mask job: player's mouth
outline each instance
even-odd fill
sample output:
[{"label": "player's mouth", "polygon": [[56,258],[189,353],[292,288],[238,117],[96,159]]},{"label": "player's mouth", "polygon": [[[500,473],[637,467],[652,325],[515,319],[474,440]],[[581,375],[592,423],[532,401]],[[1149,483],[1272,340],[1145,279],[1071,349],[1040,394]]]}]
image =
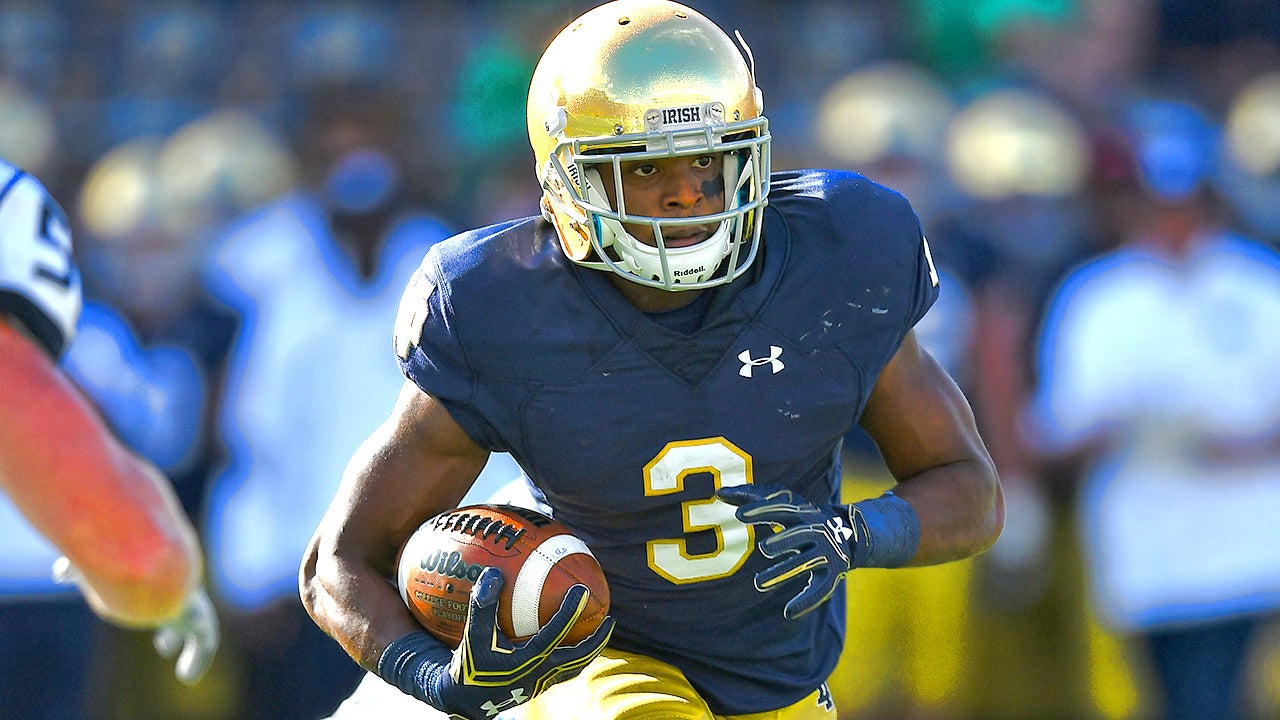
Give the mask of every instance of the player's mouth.
[{"label": "player's mouth", "polygon": [[672,249],[688,247],[700,243],[708,237],[708,232],[704,227],[698,226],[673,228],[670,232],[664,232],[663,239],[665,247]]}]

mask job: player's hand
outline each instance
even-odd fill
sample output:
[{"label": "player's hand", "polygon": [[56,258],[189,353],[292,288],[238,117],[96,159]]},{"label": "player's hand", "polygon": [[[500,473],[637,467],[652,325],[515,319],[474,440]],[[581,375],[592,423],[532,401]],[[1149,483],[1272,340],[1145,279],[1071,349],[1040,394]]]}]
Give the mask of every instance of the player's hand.
[{"label": "player's hand", "polygon": [[[178,656],[174,674],[182,682],[189,685],[197,683],[207,671],[219,644],[219,623],[212,604],[205,590],[202,586],[191,593],[181,613],[175,618],[159,626],[153,638],[154,647],[164,657]],[[52,578],[59,584],[75,584],[87,593],[93,591],[85,585],[83,575],[64,555],[56,560],[52,569]]]},{"label": "player's hand", "polygon": [[476,582],[471,593],[470,608],[463,639],[453,654],[448,674],[440,677],[440,695],[448,711],[471,718],[492,717],[503,710],[523,703],[554,684],[574,677],[602,651],[612,632],[614,619],[608,617],[592,635],[571,647],[558,647],[586,607],[587,589],[577,584],[570,589],[556,614],[538,633],[515,648],[497,628],[498,599],[503,580],[497,568],[486,568]]},{"label": "player's hand", "polygon": [[194,685],[201,679],[208,669],[218,648],[220,635],[218,619],[211,602],[204,588],[199,588],[190,595],[182,612],[177,618],[161,626],[153,636],[153,645],[163,657],[177,656],[175,675],[183,684]]},{"label": "player's hand", "polygon": [[615,621],[608,616],[592,635],[573,646],[558,646],[587,605],[587,588],[577,584],[569,590],[559,610],[539,632],[517,647],[497,628],[497,606],[503,578],[497,568],[486,568],[473,585],[465,631],[460,645],[450,654],[443,644],[424,631],[402,637],[388,647],[379,663],[378,674],[404,691],[453,716],[473,720],[485,720],[529,700],[552,685],[574,677],[602,651],[610,637]]},{"label": "player's hand", "polygon": [[795,589],[803,579],[804,584],[785,605],[783,615],[789,619],[796,619],[820,606],[832,595],[839,583],[851,569],[858,566],[859,532],[865,537],[865,529],[859,530],[846,505],[816,506],[787,488],[773,486],[739,485],[721,488],[717,493],[718,498],[737,507],[735,515],[742,522],[753,525],[766,525],[779,531],[757,542],[762,555],[778,561],[754,575],[754,583],[758,591],[769,592],[785,585]]}]

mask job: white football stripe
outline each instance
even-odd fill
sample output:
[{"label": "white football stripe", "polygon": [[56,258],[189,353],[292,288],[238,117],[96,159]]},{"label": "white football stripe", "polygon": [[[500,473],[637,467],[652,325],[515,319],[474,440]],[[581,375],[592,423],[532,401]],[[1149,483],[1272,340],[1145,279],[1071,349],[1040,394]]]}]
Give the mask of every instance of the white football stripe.
[{"label": "white football stripe", "polygon": [[516,637],[534,635],[540,628],[538,620],[538,608],[543,586],[554,565],[563,558],[575,554],[593,555],[586,545],[576,536],[561,534],[547,539],[532,551],[520,570],[515,581],[511,606],[511,623]]}]

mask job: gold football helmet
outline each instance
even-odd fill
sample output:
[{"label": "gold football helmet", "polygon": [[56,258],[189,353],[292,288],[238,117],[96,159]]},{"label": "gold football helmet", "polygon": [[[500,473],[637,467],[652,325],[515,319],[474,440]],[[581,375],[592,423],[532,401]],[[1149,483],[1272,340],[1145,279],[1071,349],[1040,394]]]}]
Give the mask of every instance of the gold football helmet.
[{"label": "gold football helmet", "polygon": [[[760,215],[767,201],[770,165],[770,137],[746,43],[741,51],[717,25],[687,7],[662,0],[619,0],[594,8],[568,25],[549,45],[535,71],[528,98],[527,123],[543,193],[543,213],[555,227],[567,257],[581,265],[614,272],[637,283],[669,290],[698,289],[734,280],[752,264],[757,253],[761,229]],[[674,218],[629,214],[622,188],[621,162],[706,154],[722,157],[726,191],[724,211],[705,216]],[[704,224],[718,228],[706,239],[689,247],[666,248],[663,229]],[[625,229],[624,222],[652,227],[656,246],[640,242]],[[617,193],[616,207],[607,199],[600,173],[611,173]]]}]

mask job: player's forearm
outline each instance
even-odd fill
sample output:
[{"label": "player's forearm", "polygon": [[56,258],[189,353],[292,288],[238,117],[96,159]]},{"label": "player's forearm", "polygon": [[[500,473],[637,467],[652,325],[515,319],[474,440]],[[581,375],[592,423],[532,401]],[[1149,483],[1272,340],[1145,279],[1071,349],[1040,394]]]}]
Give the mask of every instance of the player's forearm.
[{"label": "player's forearm", "polygon": [[901,482],[893,489],[894,493],[908,502],[916,512],[920,523],[920,542],[916,553],[909,565],[920,566],[936,564],[968,557],[988,549],[998,538],[1004,524],[1004,502],[994,466],[984,458],[974,458],[932,468]]},{"label": "player's forearm", "polygon": [[152,466],[120,444],[87,401],[37,347],[13,335],[6,335],[0,343],[0,485],[34,526],[71,560],[82,576],[87,596],[94,609],[108,619],[128,625],[150,626],[178,614],[189,591],[201,580],[202,566],[195,534],[166,479]]},{"label": "player's forearm", "polygon": [[421,630],[397,592],[393,581],[397,551],[405,539],[427,518],[455,505],[484,466],[488,453],[475,445],[440,404],[407,382],[391,416],[364,441],[351,458],[335,495],[304,556],[300,572],[300,595],[311,617],[363,667],[374,671],[385,647],[409,632]]},{"label": "player's forearm", "polygon": [[300,573],[300,593],[305,608],[319,627],[336,640],[351,657],[365,669],[376,672],[378,661],[383,651],[392,641],[410,632],[422,629],[412,619],[397,592],[384,575],[360,560],[345,557],[340,550],[334,553],[325,534],[319,532],[306,551]]},{"label": "player's forearm", "polygon": [[[151,565],[127,575],[119,573],[82,573],[79,582],[83,594],[95,613],[108,621],[125,627],[154,628],[174,619],[180,614],[192,592],[198,585],[199,574],[186,571],[192,566],[185,559],[175,555],[167,558],[157,557]],[[68,559],[75,563],[72,555],[68,554]]]},{"label": "player's forearm", "polygon": [[[64,552],[82,573],[87,597],[97,613],[119,624],[141,627],[154,627],[174,618],[182,611],[190,594],[203,582],[203,564],[196,534],[163,475],[144,460],[130,454],[120,459],[121,489],[128,488],[141,501],[137,507],[121,501],[99,517],[100,528],[81,528],[82,534],[64,548]],[[101,539],[96,541],[86,539],[90,534]],[[130,529],[121,533],[122,526]]]},{"label": "player's forearm", "polygon": [[[384,423],[359,447],[349,463],[334,499],[305,550],[299,574],[299,592],[305,608],[319,627],[336,640],[353,659],[367,670],[375,671],[382,652],[393,640],[411,631],[420,630],[389,580],[394,572],[395,548],[384,539],[391,534],[381,529],[392,516],[407,509],[397,501],[381,504],[373,502],[377,478],[408,478],[421,476],[424,465],[420,457],[391,442],[395,424]],[[402,521],[407,527],[414,523],[408,519]]]}]

